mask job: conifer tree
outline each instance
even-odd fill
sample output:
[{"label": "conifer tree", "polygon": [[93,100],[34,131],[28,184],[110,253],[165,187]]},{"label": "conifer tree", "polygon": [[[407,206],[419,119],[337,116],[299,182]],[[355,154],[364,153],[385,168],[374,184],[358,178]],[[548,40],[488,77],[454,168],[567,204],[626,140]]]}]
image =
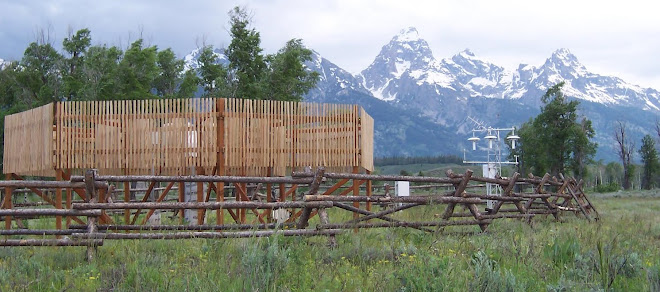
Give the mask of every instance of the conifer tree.
[{"label": "conifer tree", "polygon": [[655,147],[655,140],[649,135],[645,135],[642,140],[642,145],[639,151],[643,165],[642,188],[647,189],[651,189],[654,185],[654,179],[657,173],[660,168],[660,164],[657,151]]}]

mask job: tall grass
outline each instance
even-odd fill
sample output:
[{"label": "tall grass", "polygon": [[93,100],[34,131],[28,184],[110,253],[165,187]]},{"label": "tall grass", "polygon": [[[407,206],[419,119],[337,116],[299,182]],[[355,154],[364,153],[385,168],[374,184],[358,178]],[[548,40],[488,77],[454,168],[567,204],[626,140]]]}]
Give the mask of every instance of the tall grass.
[{"label": "tall grass", "polygon": [[[99,249],[97,259],[91,264],[85,263],[85,249],[78,247],[0,248],[0,291],[297,291],[323,290],[336,291],[617,291],[660,291],[660,215],[660,198],[600,198],[594,195],[593,200],[603,219],[595,224],[565,213],[562,222],[556,222],[550,217],[536,217],[531,226],[519,220],[495,220],[486,233],[478,233],[478,227],[459,227],[432,234],[410,229],[362,230],[356,234],[350,232],[337,236],[338,248],[329,249],[325,237],[303,238],[280,237],[215,240],[196,239],[172,241],[162,240],[108,241]],[[423,207],[418,213],[402,214],[400,219],[432,215],[440,211]],[[331,219],[350,218],[350,212],[331,212]]]}]

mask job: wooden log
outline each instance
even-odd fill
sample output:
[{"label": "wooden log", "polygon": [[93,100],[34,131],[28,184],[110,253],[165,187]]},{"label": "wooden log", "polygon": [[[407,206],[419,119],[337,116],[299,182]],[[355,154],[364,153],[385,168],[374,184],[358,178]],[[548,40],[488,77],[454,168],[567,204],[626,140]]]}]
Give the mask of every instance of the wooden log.
[{"label": "wooden log", "polygon": [[489,214],[485,214],[480,216],[481,219],[489,219],[508,218],[526,218],[533,217],[536,215],[534,214]]},{"label": "wooden log", "polygon": [[[86,197],[89,201],[90,205],[96,203],[98,199],[96,187],[96,179],[97,171],[94,169],[88,169],[85,174],[85,182]],[[96,222],[97,218],[92,216],[87,216],[87,239],[91,239],[91,235],[97,232]],[[94,260],[97,252],[97,245],[88,245],[86,252],[87,261],[90,263]]]},{"label": "wooden log", "polygon": [[527,213],[532,214],[555,214],[560,211],[558,210],[550,210],[544,209],[546,210],[535,209],[531,209],[527,211],[529,212]]},{"label": "wooden log", "polygon": [[527,199],[548,198],[554,195],[550,194],[530,194],[514,193],[513,196],[515,197]]},{"label": "wooden log", "polygon": [[[337,202],[333,202],[333,206],[349,211],[356,212],[365,215],[371,215],[375,214],[375,213],[358,208],[345,204]],[[390,222],[401,222],[400,220],[394,219],[383,215],[378,217],[380,219]],[[432,232],[434,231],[429,229],[418,227],[417,229],[428,232]]]},{"label": "wooden log", "polygon": [[71,208],[81,210],[87,210],[130,209],[214,209],[227,209],[231,208],[240,209],[265,209],[288,208],[303,208],[307,207],[314,208],[328,208],[333,206],[332,201],[321,201],[309,202],[297,201],[275,202],[239,201],[227,201],[223,202],[132,202],[126,203],[122,202],[116,203],[87,203],[73,204]]},{"label": "wooden log", "polygon": [[419,204],[406,204],[408,205],[403,205],[395,208],[375,213],[355,219],[347,222],[351,224],[376,218],[380,218],[383,216],[391,214],[400,211],[417,206],[419,206]]},{"label": "wooden log", "polygon": [[[199,175],[185,176],[164,176],[142,175],[119,176],[105,175],[105,176],[96,176],[97,181],[116,182],[137,182],[141,181],[150,182],[214,182],[237,183],[278,183],[301,184],[310,184],[314,178],[269,177],[230,176],[203,176]],[[71,176],[71,182],[78,182],[83,181],[83,177],[79,176]]]},{"label": "wooden log", "polygon": [[[433,177],[406,176],[388,175],[359,174],[357,173],[327,173],[327,171],[324,175],[325,178],[334,179],[348,179],[378,181],[402,181],[417,182],[440,183],[455,183],[460,181],[460,179]],[[300,178],[304,177],[308,178],[313,176],[313,173],[301,172],[292,172],[292,177],[296,178]]]},{"label": "wooden log", "polygon": [[512,202],[525,201],[526,199],[527,198],[519,197],[515,197],[501,196],[491,195],[479,194],[465,193],[465,197],[470,198],[478,198],[483,199],[500,201],[507,202]]},{"label": "wooden log", "polygon": [[464,203],[481,203],[482,200],[475,198],[452,197],[442,196],[422,196],[400,197],[391,197],[373,196],[369,197],[363,196],[334,196],[311,195],[303,197],[306,202],[317,201],[342,202],[362,202],[385,203],[405,203],[428,204]]},{"label": "wooden log", "polygon": [[0,246],[99,246],[103,245],[103,241],[99,239],[90,240],[84,239],[75,240],[67,239],[6,239],[4,240],[0,240]]},{"label": "wooden log", "polygon": [[389,222],[367,223],[359,223],[351,224],[347,223],[331,224],[321,224],[317,225],[317,228],[326,229],[342,229],[365,228],[377,228],[400,227],[409,227],[413,228],[428,227],[454,226],[463,225],[475,225],[491,223],[491,220],[463,220],[461,221],[457,220],[455,221],[441,221],[419,222]]},{"label": "wooden log", "polygon": [[[458,198],[462,198],[462,194],[470,179],[473,173],[469,168],[463,176],[458,182],[454,184],[455,190],[453,197]],[[450,203],[446,208],[442,216],[442,218],[446,220],[450,218],[455,209],[456,203]],[[451,170],[447,170],[447,177],[453,177]]]},{"label": "wooden log", "polygon": [[0,216],[12,216],[16,217],[37,216],[90,216],[97,217],[101,216],[101,210],[85,210],[63,209],[0,209]]},{"label": "wooden log", "polygon": [[74,233],[81,232],[74,230],[54,230],[48,229],[44,230],[28,229],[14,229],[12,230],[0,230],[0,235],[5,235],[9,236],[18,235],[37,235],[41,236],[52,235],[69,235]]},{"label": "wooden log", "polygon": [[[514,173],[509,179],[508,185],[505,186],[503,190],[502,195],[506,197],[512,197],[512,192],[517,180],[520,175],[518,172],[514,172]],[[504,203],[503,201],[498,201],[488,213],[491,214],[497,214],[501,207]],[[515,205],[521,213],[526,213],[525,209],[524,208],[521,203],[522,202],[514,202]]]},{"label": "wooden log", "polygon": [[97,239],[159,239],[164,240],[187,239],[196,239],[200,238],[209,239],[235,238],[267,237],[272,235],[293,236],[317,236],[322,235],[326,236],[331,235],[336,235],[342,232],[341,230],[333,229],[319,230],[308,229],[304,230],[279,230],[257,231],[218,232],[185,232],[163,233],[98,233],[90,234],[74,233],[71,237],[78,238],[76,237],[87,238],[89,237]]},{"label": "wooden log", "polygon": [[569,193],[573,198],[573,199],[577,204],[579,208],[579,209],[588,221],[591,221],[591,219],[589,215],[583,206],[578,199],[578,198],[575,191],[573,189],[571,185],[569,185],[568,188]]},{"label": "wooden log", "polygon": [[[112,231],[175,231],[179,230],[184,231],[224,230],[248,230],[267,229],[290,228],[295,227],[296,223],[284,223],[280,224],[274,223],[270,223],[266,224],[240,224],[218,225],[97,225],[98,230],[105,231],[109,230]],[[68,228],[77,230],[82,229],[86,229],[86,225],[72,225]]]},{"label": "wooden log", "polygon": [[[86,184],[80,182],[60,181],[47,181],[25,180],[6,180],[4,181],[0,181],[0,187],[11,188],[53,188],[51,189],[60,188],[69,188],[84,189]],[[97,187],[103,187],[107,188],[107,184],[100,182],[96,182]]]},{"label": "wooden log", "polygon": [[[325,170],[323,167],[317,169],[312,182],[310,185],[310,188],[306,195],[316,195],[319,189],[319,187],[322,181]],[[312,212],[312,207],[307,206],[303,209],[297,228],[302,230],[308,226],[308,221]]]}]

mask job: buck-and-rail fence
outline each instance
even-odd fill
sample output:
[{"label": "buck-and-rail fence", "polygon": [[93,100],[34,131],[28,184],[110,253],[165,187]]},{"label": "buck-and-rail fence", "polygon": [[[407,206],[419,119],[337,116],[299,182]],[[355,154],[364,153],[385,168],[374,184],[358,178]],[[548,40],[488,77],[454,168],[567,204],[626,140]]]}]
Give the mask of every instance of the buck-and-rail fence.
[{"label": "buck-and-rail fence", "polygon": [[[583,182],[561,176],[521,177],[517,172],[509,177],[493,178],[473,176],[471,170],[459,174],[448,171],[446,177],[401,176],[327,172],[321,167],[312,171],[296,172],[286,177],[208,176],[99,175],[97,170],[87,170],[84,176],[73,176],[67,181],[34,181],[24,180],[0,181],[0,188],[4,189],[0,217],[5,221],[5,229],[0,231],[0,246],[87,246],[89,260],[93,258],[94,250],[108,240],[153,239],[236,238],[270,236],[276,234],[284,236],[328,236],[330,245],[336,245],[335,236],[348,230],[401,227],[436,233],[450,226],[477,226],[476,232],[484,231],[495,219],[514,218],[530,221],[537,215],[550,215],[559,220],[562,213],[572,213],[589,221],[599,219],[598,213],[582,190]],[[391,182],[406,181],[433,190],[421,195],[395,196]],[[31,190],[31,196],[49,204],[17,206],[24,193],[13,193],[18,188]],[[40,217],[54,218],[47,229],[30,229],[27,220]],[[164,223],[150,224],[149,220],[157,210],[173,212],[171,218]],[[48,195],[47,190],[63,191],[68,194],[66,204],[59,205]],[[486,183],[501,189],[501,195],[486,195],[483,190]],[[184,192],[191,184],[197,186],[193,201],[185,201]],[[149,187],[140,189],[137,196],[131,189],[131,182],[145,182]],[[184,219],[184,210],[196,213],[196,222]],[[218,183],[234,187],[216,194]],[[168,194],[177,185],[177,195]],[[426,205],[426,212],[415,212]],[[374,182],[386,182],[376,188]],[[489,199],[493,203],[489,209],[486,203]],[[349,212],[348,219],[341,211]],[[74,194],[78,197],[75,203],[72,199]],[[66,221],[64,225],[51,223]],[[209,224],[215,215],[215,224]]]}]

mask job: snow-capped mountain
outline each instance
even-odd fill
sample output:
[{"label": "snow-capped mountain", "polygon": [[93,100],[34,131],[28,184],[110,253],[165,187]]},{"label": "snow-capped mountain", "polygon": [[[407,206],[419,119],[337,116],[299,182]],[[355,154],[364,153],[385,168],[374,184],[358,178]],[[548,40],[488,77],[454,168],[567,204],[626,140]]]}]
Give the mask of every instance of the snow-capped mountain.
[{"label": "snow-capped mountain", "polygon": [[0,70],[2,70],[6,67],[10,65],[11,63],[10,61],[6,61],[2,59],[0,59]]},{"label": "snow-capped mountain", "polygon": [[317,52],[312,50],[312,59],[305,64],[308,70],[316,71],[319,75],[319,79],[316,88],[311,90],[304,98],[308,101],[317,101],[326,99],[330,96],[345,95],[352,91],[359,92],[363,94],[370,95],[369,91],[365,88],[363,86],[357,78],[350,73],[324,58]]},{"label": "snow-capped mountain", "polygon": [[415,27],[402,30],[386,44],[370,66],[360,73],[358,77],[363,85],[377,98],[395,103],[417,101],[423,100],[423,111],[431,117],[435,112],[428,109],[428,104],[439,105],[434,99],[448,100],[455,99],[459,100],[471,97],[510,99],[519,99],[523,102],[536,105],[540,104],[540,96],[550,87],[562,81],[566,83],[563,89],[565,95],[586,101],[609,105],[618,105],[660,111],[660,93],[655,90],[630,84],[616,77],[604,76],[588,71],[568,49],[559,49],[539,67],[520,65],[517,70],[511,71],[482,59],[467,49],[451,57],[439,60],[435,59],[427,42],[421,38]]},{"label": "snow-capped mountain", "polygon": [[617,77],[605,76],[590,72],[568,49],[558,49],[540,67],[526,66],[521,65],[514,74],[514,79],[520,82],[509,89],[512,98],[520,98],[525,97],[538,99],[539,92],[543,93],[549,87],[562,81],[566,82],[563,89],[565,95],[586,101],[612,106],[623,106],[655,111],[660,111],[660,92],[650,88],[646,88],[628,83]]}]

